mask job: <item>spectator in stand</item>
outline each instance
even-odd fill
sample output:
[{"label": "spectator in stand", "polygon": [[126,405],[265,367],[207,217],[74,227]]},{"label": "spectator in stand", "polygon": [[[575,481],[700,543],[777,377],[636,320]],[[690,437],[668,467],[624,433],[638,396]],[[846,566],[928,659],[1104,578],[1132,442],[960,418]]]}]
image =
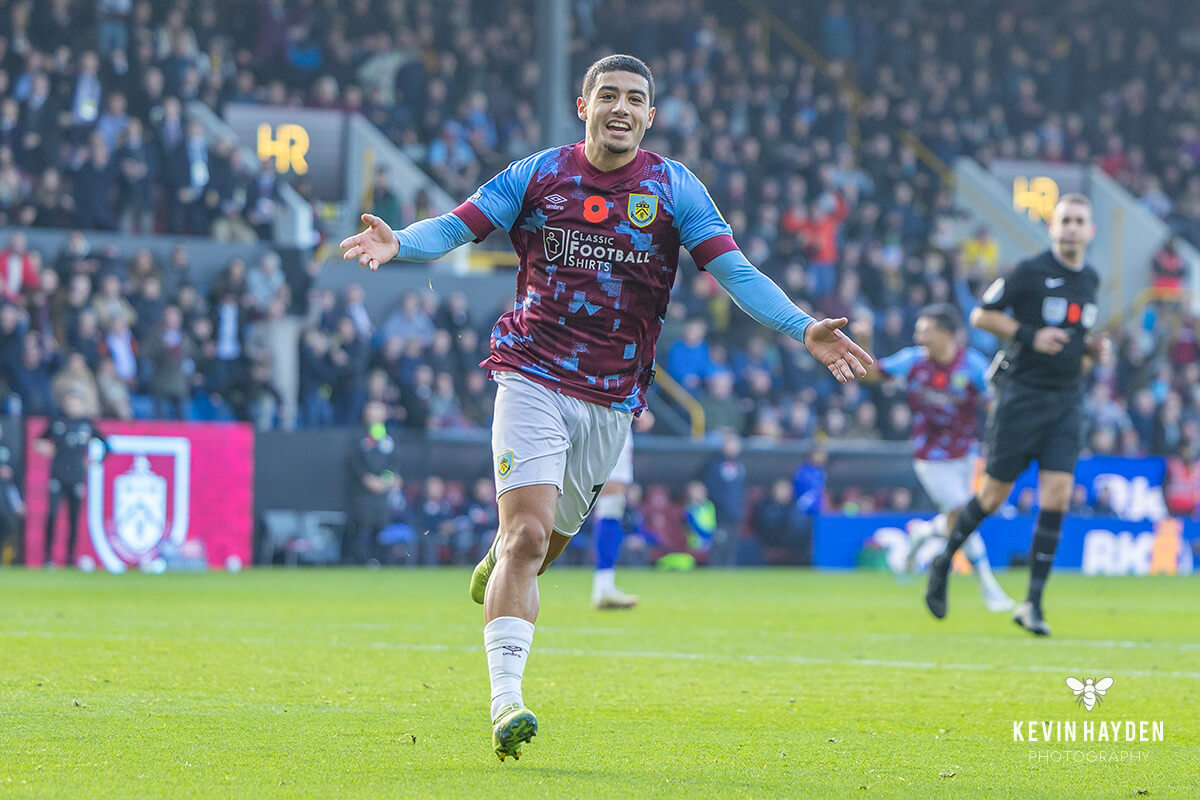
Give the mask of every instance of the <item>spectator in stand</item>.
[{"label": "spectator in stand", "polygon": [[96,381],[83,356],[76,352],[72,352],[67,357],[62,367],[54,376],[51,383],[51,390],[54,409],[61,409],[63,396],[70,393],[78,397],[82,406],[82,414],[93,419],[101,414],[99,391]]},{"label": "spectator in stand", "polygon": [[114,319],[120,318],[129,326],[136,322],[136,314],[131,303],[122,295],[120,279],[114,275],[108,275],[101,281],[99,291],[90,302],[100,328],[108,329]]},{"label": "spectator in stand", "polygon": [[684,503],[684,527],[688,549],[695,554],[704,557],[711,551],[717,530],[717,522],[715,506],[708,496],[704,483],[700,481],[692,481],[685,486]]},{"label": "spectator in stand", "polygon": [[362,406],[365,402],[365,384],[371,355],[369,342],[360,335],[352,320],[342,316],[338,321],[335,335],[331,339],[331,357],[338,370],[338,376],[333,385],[334,423],[342,425],[359,414]]},{"label": "spectator in stand", "polygon": [[141,284],[140,290],[132,294],[130,305],[133,310],[133,331],[135,338],[140,339],[148,337],[153,330],[162,321],[167,305],[163,297],[161,280],[155,275],[151,274]]},{"label": "spectator in stand", "polygon": [[301,345],[299,384],[301,423],[308,428],[332,425],[334,413],[331,400],[334,383],[338,380],[340,372],[329,356],[329,341],[327,335],[318,328],[311,328],[304,333]]},{"label": "spectator in stand", "polygon": [[26,235],[18,230],[11,235],[8,245],[0,254],[0,293],[7,302],[16,302],[23,292],[37,288],[39,284],[40,258],[36,252],[29,252]]},{"label": "spectator in stand", "polygon": [[132,390],[136,388],[138,373],[138,355],[139,347],[124,316],[116,316],[110,319],[104,333],[103,346],[105,354],[112,360],[116,376]]},{"label": "spectator in stand", "polygon": [[698,389],[713,371],[714,366],[710,356],[709,345],[706,339],[707,325],[703,320],[696,318],[688,321],[684,328],[683,337],[671,346],[668,357],[668,371],[674,379],[687,389],[694,391]]},{"label": "spectator in stand", "polygon": [[[424,483],[423,492],[417,508],[418,556],[418,564],[426,566],[450,563],[453,556],[458,525],[456,509],[448,497],[446,483],[441,477],[431,476]],[[451,557],[445,559],[443,553]]]},{"label": "spectator in stand", "polygon": [[154,232],[154,185],[158,177],[158,165],[154,151],[146,141],[142,120],[132,118],[113,157],[116,174],[116,195],[121,213],[120,228],[124,233],[137,234],[148,234]]},{"label": "spectator in stand", "polygon": [[476,479],[472,491],[472,498],[464,513],[465,520],[468,524],[470,548],[459,563],[472,564],[486,553],[497,533],[499,524],[494,481],[489,477]]},{"label": "spectator in stand", "polygon": [[195,346],[184,327],[182,314],[177,306],[166,306],[157,329],[147,335],[143,356],[154,366],[149,388],[156,404],[156,415],[164,419],[187,419],[187,401],[191,393],[191,381],[195,368]]},{"label": "spectator in stand", "polygon": [[987,227],[980,226],[976,231],[974,235],[962,242],[960,254],[962,264],[969,274],[990,282],[996,276],[999,262],[999,245]]},{"label": "spectator in stand", "polygon": [[1176,237],[1171,237],[1155,255],[1152,264],[1152,288],[1160,290],[1177,291],[1184,287],[1186,276],[1186,266],[1178,251],[1178,241]]},{"label": "spectator in stand", "polygon": [[809,459],[798,467],[793,477],[793,482],[795,501],[800,511],[813,519],[825,509],[826,472],[827,454],[824,448],[818,447],[812,451]]},{"label": "spectator in stand", "polygon": [[742,459],[742,440],[735,431],[725,430],[722,434],[721,450],[719,455],[706,466],[703,475],[703,483],[715,509],[716,527],[713,537],[710,563],[715,566],[733,566],[735,541],[740,532],[746,511],[747,487],[746,467]]},{"label": "spectator in stand", "polygon": [[740,398],[734,394],[734,374],[727,370],[717,370],[710,375],[705,384],[706,389],[700,400],[707,428],[711,433],[726,430],[732,431],[740,435],[746,427],[746,415]]},{"label": "spectator in stand", "polygon": [[22,413],[29,416],[50,414],[54,408],[54,400],[51,389],[51,378],[58,365],[57,354],[44,348],[37,333],[29,332],[23,336],[20,361],[12,371],[11,385],[14,392],[22,398]]},{"label": "spectator in stand", "polygon": [[372,321],[364,303],[365,295],[362,285],[357,283],[352,283],[347,286],[344,293],[344,300],[341,313],[351,320],[360,337],[369,340],[373,332]]},{"label": "spectator in stand", "polygon": [[1168,511],[1173,515],[1193,518],[1200,507],[1200,450],[1195,442],[1183,443],[1167,460],[1167,473],[1164,485],[1164,493]]},{"label": "spectator in stand", "polygon": [[[796,503],[791,482],[781,478],[771,485],[769,494],[757,503],[752,514],[752,527],[760,543],[767,551],[768,562],[778,564],[811,564],[812,518],[805,514]],[[772,558],[772,550],[783,550],[783,558]]]},{"label": "spectator in stand", "polygon": [[419,295],[409,292],[402,296],[398,308],[385,319],[380,333],[386,338],[397,338],[417,341],[426,346],[433,341],[434,326],[428,314],[421,308]]},{"label": "spectator in stand", "polygon": [[282,268],[282,263],[279,255],[271,250],[263,254],[255,268],[251,269],[246,276],[245,289],[255,310],[264,311],[269,303],[286,283]]}]

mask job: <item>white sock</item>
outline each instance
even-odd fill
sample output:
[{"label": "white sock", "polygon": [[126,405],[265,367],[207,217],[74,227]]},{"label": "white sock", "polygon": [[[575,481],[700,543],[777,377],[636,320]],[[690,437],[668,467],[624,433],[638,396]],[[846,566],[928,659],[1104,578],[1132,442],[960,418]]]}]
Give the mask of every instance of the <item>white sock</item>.
[{"label": "white sock", "polygon": [[983,588],[990,590],[996,583],[994,576],[990,568],[990,563],[987,557],[984,543],[980,534],[976,531],[967,538],[963,546],[963,552],[972,565]]},{"label": "white sock", "polygon": [[521,689],[522,678],[529,652],[531,648],[534,629],[533,623],[517,617],[506,616],[497,618],[486,624],[484,631],[484,641],[491,684],[491,718],[495,719],[500,708],[511,703],[523,704]]},{"label": "white sock", "polygon": [[933,528],[932,535],[947,538],[949,537],[949,529],[947,516],[943,513],[939,513],[929,523]]},{"label": "white sock", "polygon": [[611,592],[615,589],[615,569],[598,569],[594,571],[593,584],[593,597],[599,597]]}]

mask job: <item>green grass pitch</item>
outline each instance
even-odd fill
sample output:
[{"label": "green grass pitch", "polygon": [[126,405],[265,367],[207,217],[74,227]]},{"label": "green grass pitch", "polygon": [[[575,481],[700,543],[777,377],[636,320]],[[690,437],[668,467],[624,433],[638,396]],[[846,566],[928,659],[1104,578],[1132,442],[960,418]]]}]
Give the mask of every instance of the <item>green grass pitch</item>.
[{"label": "green grass pitch", "polygon": [[[590,572],[555,568],[541,579],[542,611],[525,680],[525,700],[539,715],[540,731],[519,762],[499,763],[490,750],[487,675],[481,647],[481,609],[468,601],[466,570],[306,571],[109,576],[6,570],[0,578],[0,798],[383,798],[387,797],[768,798],[1198,798],[1200,790],[1200,581],[1190,577],[1098,578],[1052,575],[1045,606],[1056,636],[1038,640],[981,607],[973,579],[955,576],[949,619],[936,623],[923,609],[920,584],[877,573],[824,574],[807,571],[622,572],[623,588],[642,594],[643,606],[628,612],[594,612],[588,604]],[[1013,742],[1013,720],[1163,720],[1166,741],[1134,744]],[[1069,676],[1116,679],[1100,706],[1090,713],[1078,706],[1064,681]],[[1140,753],[1140,761],[1080,761],[1099,751]],[[1010,594],[1022,594],[1026,574],[1000,576]],[[1066,751],[1061,761],[1040,760],[1036,753]]]}]

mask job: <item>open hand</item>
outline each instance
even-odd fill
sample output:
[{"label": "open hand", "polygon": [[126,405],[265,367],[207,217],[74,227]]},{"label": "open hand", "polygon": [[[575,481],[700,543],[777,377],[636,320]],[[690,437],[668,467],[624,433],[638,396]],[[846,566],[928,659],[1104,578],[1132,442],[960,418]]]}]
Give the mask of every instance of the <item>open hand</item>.
[{"label": "open hand", "polygon": [[842,383],[868,375],[864,365],[874,364],[873,358],[841,330],[848,322],[846,317],[834,319],[827,319],[816,321],[809,325],[804,334],[804,343],[812,355],[827,367],[834,376]]},{"label": "open hand", "polygon": [[361,266],[369,266],[372,271],[376,271],[381,263],[385,263],[395,257],[399,250],[399,246],[391,227],[380,218],[373,215],[364,213],[360,217],[368,227],[362,232],[344,239],[339,245],[344,251],[343,260],[358,259]]}]

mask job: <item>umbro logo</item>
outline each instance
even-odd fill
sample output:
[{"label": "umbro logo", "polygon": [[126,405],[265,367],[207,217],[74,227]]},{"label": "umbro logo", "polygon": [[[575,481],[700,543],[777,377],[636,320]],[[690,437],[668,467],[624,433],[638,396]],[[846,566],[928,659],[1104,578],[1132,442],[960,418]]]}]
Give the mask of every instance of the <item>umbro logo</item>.
[{"label": "umbro logo", "polygon": [[551,203],[562,204],[567,202],[567,198],[564,197],[556,193],[555,193],[544,198]]},{"label": "umbro logo", "polygon": [[508,656],[522,656],[524,652],[524,648],[512,645],[502,645],[503,655]]},{"label": "umbro logo", "polygon": [[1045,284],[1046,288],[1053,289],[1063,286],[1065,282],[1065,278],[1045,278]]}]

